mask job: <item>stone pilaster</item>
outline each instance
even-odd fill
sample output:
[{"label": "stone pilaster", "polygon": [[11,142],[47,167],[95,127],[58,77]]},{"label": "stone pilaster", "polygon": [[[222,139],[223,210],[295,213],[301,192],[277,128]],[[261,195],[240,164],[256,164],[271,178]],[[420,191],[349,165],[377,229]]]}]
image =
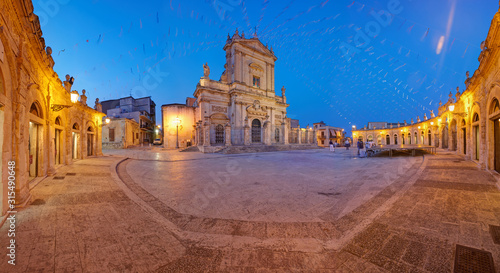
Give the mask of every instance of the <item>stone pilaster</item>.
[{"label": "stone pilaster", "polygon": [[302,132],[300,127],[296,129],[298,130],[298,135],[297,138],[298,136],[298,144],[302,144]]},{"label": "stone pilaster", "polygon": [[289,143],[289,127],[284,124],[282,126],[283,142],[286,145],[290,144]]},{"label": "stone pilaster", "polygon": [[244,145],[249,145],[251,144],[250,135],[250,127],[247,125],[245,125],[244,128]]},{"label": "stone pilaster", "polygon": [[204,137],[203,140],[203,146],[211,146],[210,137],[210,124],[207,122],[206,122],[203,127],[203,133]]},{"label": "stone pilaster", "polygon": [[231,137],[231,126],[228,124],[226,124],[225,127],[225,146],[232,146]]}]

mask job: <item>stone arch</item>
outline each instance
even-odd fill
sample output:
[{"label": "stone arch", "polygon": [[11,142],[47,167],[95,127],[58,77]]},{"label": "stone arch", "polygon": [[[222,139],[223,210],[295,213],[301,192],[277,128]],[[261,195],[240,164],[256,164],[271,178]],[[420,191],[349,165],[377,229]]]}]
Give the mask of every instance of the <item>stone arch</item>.
[{"label": "stone arch", "polygon": [[397,134],[394,134],[393,138],[394,144],[394,145],[398,145],[398,138]]},{"label": "stone arch", "polygon": [[54,122],[55,125],[62,126],[63,122],[62,124],[62,118],[59,116],[57,116]]},{"label": "stone arch", "polygon": [[498,99],[500,96],[500,91],[499,88],[495,88],[496,93],[499,93],[499,94],[490,94],[487,117],[486,122],[486,149],[487,163],[489,168],[494,170],[500,173],[500,103]]},{"label": "stone arch", "polygon": [[79,132],[80,128],[80,124],[79,126],[78,122],[74,122],[72,126],[72,130],[78,130]]},{"label": "stone arch", "polygon": [[39,118],[43,119],[44,115],[43,110],[39,102],[35,100],[31,105],[29,111],[30,113]]}]

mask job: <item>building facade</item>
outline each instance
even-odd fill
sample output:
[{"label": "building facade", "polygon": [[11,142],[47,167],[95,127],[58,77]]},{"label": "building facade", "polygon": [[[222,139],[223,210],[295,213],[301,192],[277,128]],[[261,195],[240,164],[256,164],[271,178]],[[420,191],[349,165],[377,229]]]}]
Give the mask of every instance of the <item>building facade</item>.
[{"label": "building facade", "polygon": [[422,120],[418,117],[416,122],[411,121],[410,124],[403,123],[391,128],[381,129],[365,129],[352,131],[354,138],[365,140],[372,139],[380,144],[410,144],[429,145],[452,151],[478,163],[482,168],[500,172],[500,65],[498,61],[500,57],[500,13],[497,12],[493,19],[486,39],[482,45],[482,51],[478,59],[480,63],[478,68],[471,77],[466,73],[465,87],[462,93],[458,86],[455,95],[450,92],[448,101],[440,105],[437,116],[431,111],[429,120],[426,115]]},{"label": "building facade", "polygon": [[[224,147],[235,145],[286,145],[292,143],[288,140],[292,134],[290,120],[286,115],[288,105],[286,101],[285,88],[281,87],[281,94],[276,94],[274,80],[274,64],[277,59],[272,50],[263,45],[256,37],[247,39],[237,31],[232,37],[228,36],[224,49],[226,56],[225,70],[218,81],[210,79],[210,69],[208,65],[204,64],[204,75],[197,85],[194,94],[195,101],[189,107],[189,101],[184,105],[173,104],[162,106],[163,127],[166,137],[172,139],[174,130],[177,139],[177,128],[182,125],[183,134],[179,136],[180,145],[196,144],[202,152],[212,152]],[[297,128],[297,144],[314,143],[313,132],[304,131]],[[167,147],[173,147],[175,141],[165,141]],[[182,112],[187,117],[177,116]]]},{"label": "building facade", "polygon": [[[138,139],[141,144],[144,143],[148,144],[153,142],[155,138],[156,118],[156,105],[153,100],[149,97],[134,99],[132,96],[122,98],[113,100],[107,100],[102,102],[102,111],[106,114],[106,118],[115,119],[122,119],[120,118],[132,119],[139,124],[140,130]],[[128,143],[135,142],[135,134],[133,139],[127,139],[123,141],[124,147]],[[129,134],[123,134],[126,136],[132,136]],[[109,124],[104,124],[105,128]],[[112,126],[116,126],[115,122]]]},{"label": "building facade", "polygon": [[142,132],[140,127],[138,123],[133,119],[123,118],[109,118],[109,123],[105,120],[102,130],[102,149],[118,149],[127,148],[131,146],[136,146],[141,144],[141,140],[140,136]]},{"label": "building facade", "polygon": [[84,89],[79,101],[71,99],[71,94],[78,95],[76,91],[70,92],[74,79],[66,75],[66,81],[62,82],[53,69],[54,64],[51,47],[46,47],[37,15],[33,14],[33,2],[26,0],[7,0],[0,2],[0,73],[0,161],[2,165],[0,172],[2,179],[0,190],[0,215],[4,218],[8,210],[8,171],[9,162],[15,162],[15,202],[17,206],[23,206],[31,201],[30,189],[46,176],[54,174],[60,165],[71,164],[74,160],[101,154],[101,122],[103,114],[87,105]]},{"label": "building facade", "polygon": [[334,127],[326,125],[322,120],[321,122],[313,124],[313,127],[316,132],[316,135],[318,146],[324,147],[328,147],[330,142],[331,141],[338,144],[338,145],[343,146],[345,141],[345,132],[343,128],[338,127]]}]

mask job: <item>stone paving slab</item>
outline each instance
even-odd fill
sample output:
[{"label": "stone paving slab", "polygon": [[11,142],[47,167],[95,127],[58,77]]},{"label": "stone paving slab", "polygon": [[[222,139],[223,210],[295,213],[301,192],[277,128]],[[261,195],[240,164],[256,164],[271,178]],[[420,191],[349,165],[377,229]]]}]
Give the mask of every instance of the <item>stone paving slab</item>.
[{"label": "stone paving slab", "polygon": [[[412,164],[397,164],[402,158],[355,158],[351,151],[336,149],[335,154],[322,150],[270,153],[266,155],[245,155],[213,157],[195,153],[180,153],[149,151],[133,151],[134,159],[121,162],[123,158],[111,156],[83,160],[57,170],[57,176],[65,176],[62,180],[47,178],[32,190],[34,203],[17,213],[17,266],[11,267],[2,257],[0,271],[7,267],[9,272],[428,272],[453,272],[454,250],[457,244],[480,249],[491,253],[498,271],[500,260],[500,248],[491,235],[490,226],[500,224],[500,193],[491,174],[476,168],[476,164],[447,153],[439,152],[434,156],[410,158]],[[196,180],[202,185],[208,180],[195,177],[190,165],[200,166],[207,165],[217,171],[234,171],[235,166],[227,163],[236,161],[247,170],[246,179],[258,168],[270,169],[257,182],[244,184],[245,189],[239,189],[231,184],[221,184],[215,204],[220,204],[220,210],[202,208],[190,211],[180,209],[189,194],[189,187],[167,187],[161,184],[176,183],[190,185]],[[287,193],[289,198],[300,200],[302,206],[276,206]],[[0,228],[0,246],[7,246],[6,225]],[[304,163],[304,168],[297,170],[298,165],[282,163],[290,158]],[[343,187],[325,187],[327,180],[333,185],[339,180]],[[143,166],[143,172],[135,172],[132,163]],[[0,256],[5,257],[7,247],[1,247]],[[248,198],[231,199],[233,192],[237,195]],[[241,208],[253,209],[252,213],[245,214]],[[241,200],[242,208],[233,205],[235,201]],[[395,176],[384,170],[396,169]],[[339,244],[340,248],[331,248],[332,242]],[[279,175],[272,172],[274,168],[280,169]],[[374,172],[369,168],[378,168],[381,172]]]}]

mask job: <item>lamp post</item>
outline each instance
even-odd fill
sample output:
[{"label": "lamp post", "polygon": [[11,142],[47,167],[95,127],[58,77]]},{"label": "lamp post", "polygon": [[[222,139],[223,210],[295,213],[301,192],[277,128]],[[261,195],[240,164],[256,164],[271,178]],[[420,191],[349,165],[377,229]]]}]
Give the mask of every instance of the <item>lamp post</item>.
[{"label": "lamp post", "polygon": [[180,148],[179,147],[178,129],[179,125],[181,121],[178,117],[174,120],[174,123],[176,123],[176,149]]}]

